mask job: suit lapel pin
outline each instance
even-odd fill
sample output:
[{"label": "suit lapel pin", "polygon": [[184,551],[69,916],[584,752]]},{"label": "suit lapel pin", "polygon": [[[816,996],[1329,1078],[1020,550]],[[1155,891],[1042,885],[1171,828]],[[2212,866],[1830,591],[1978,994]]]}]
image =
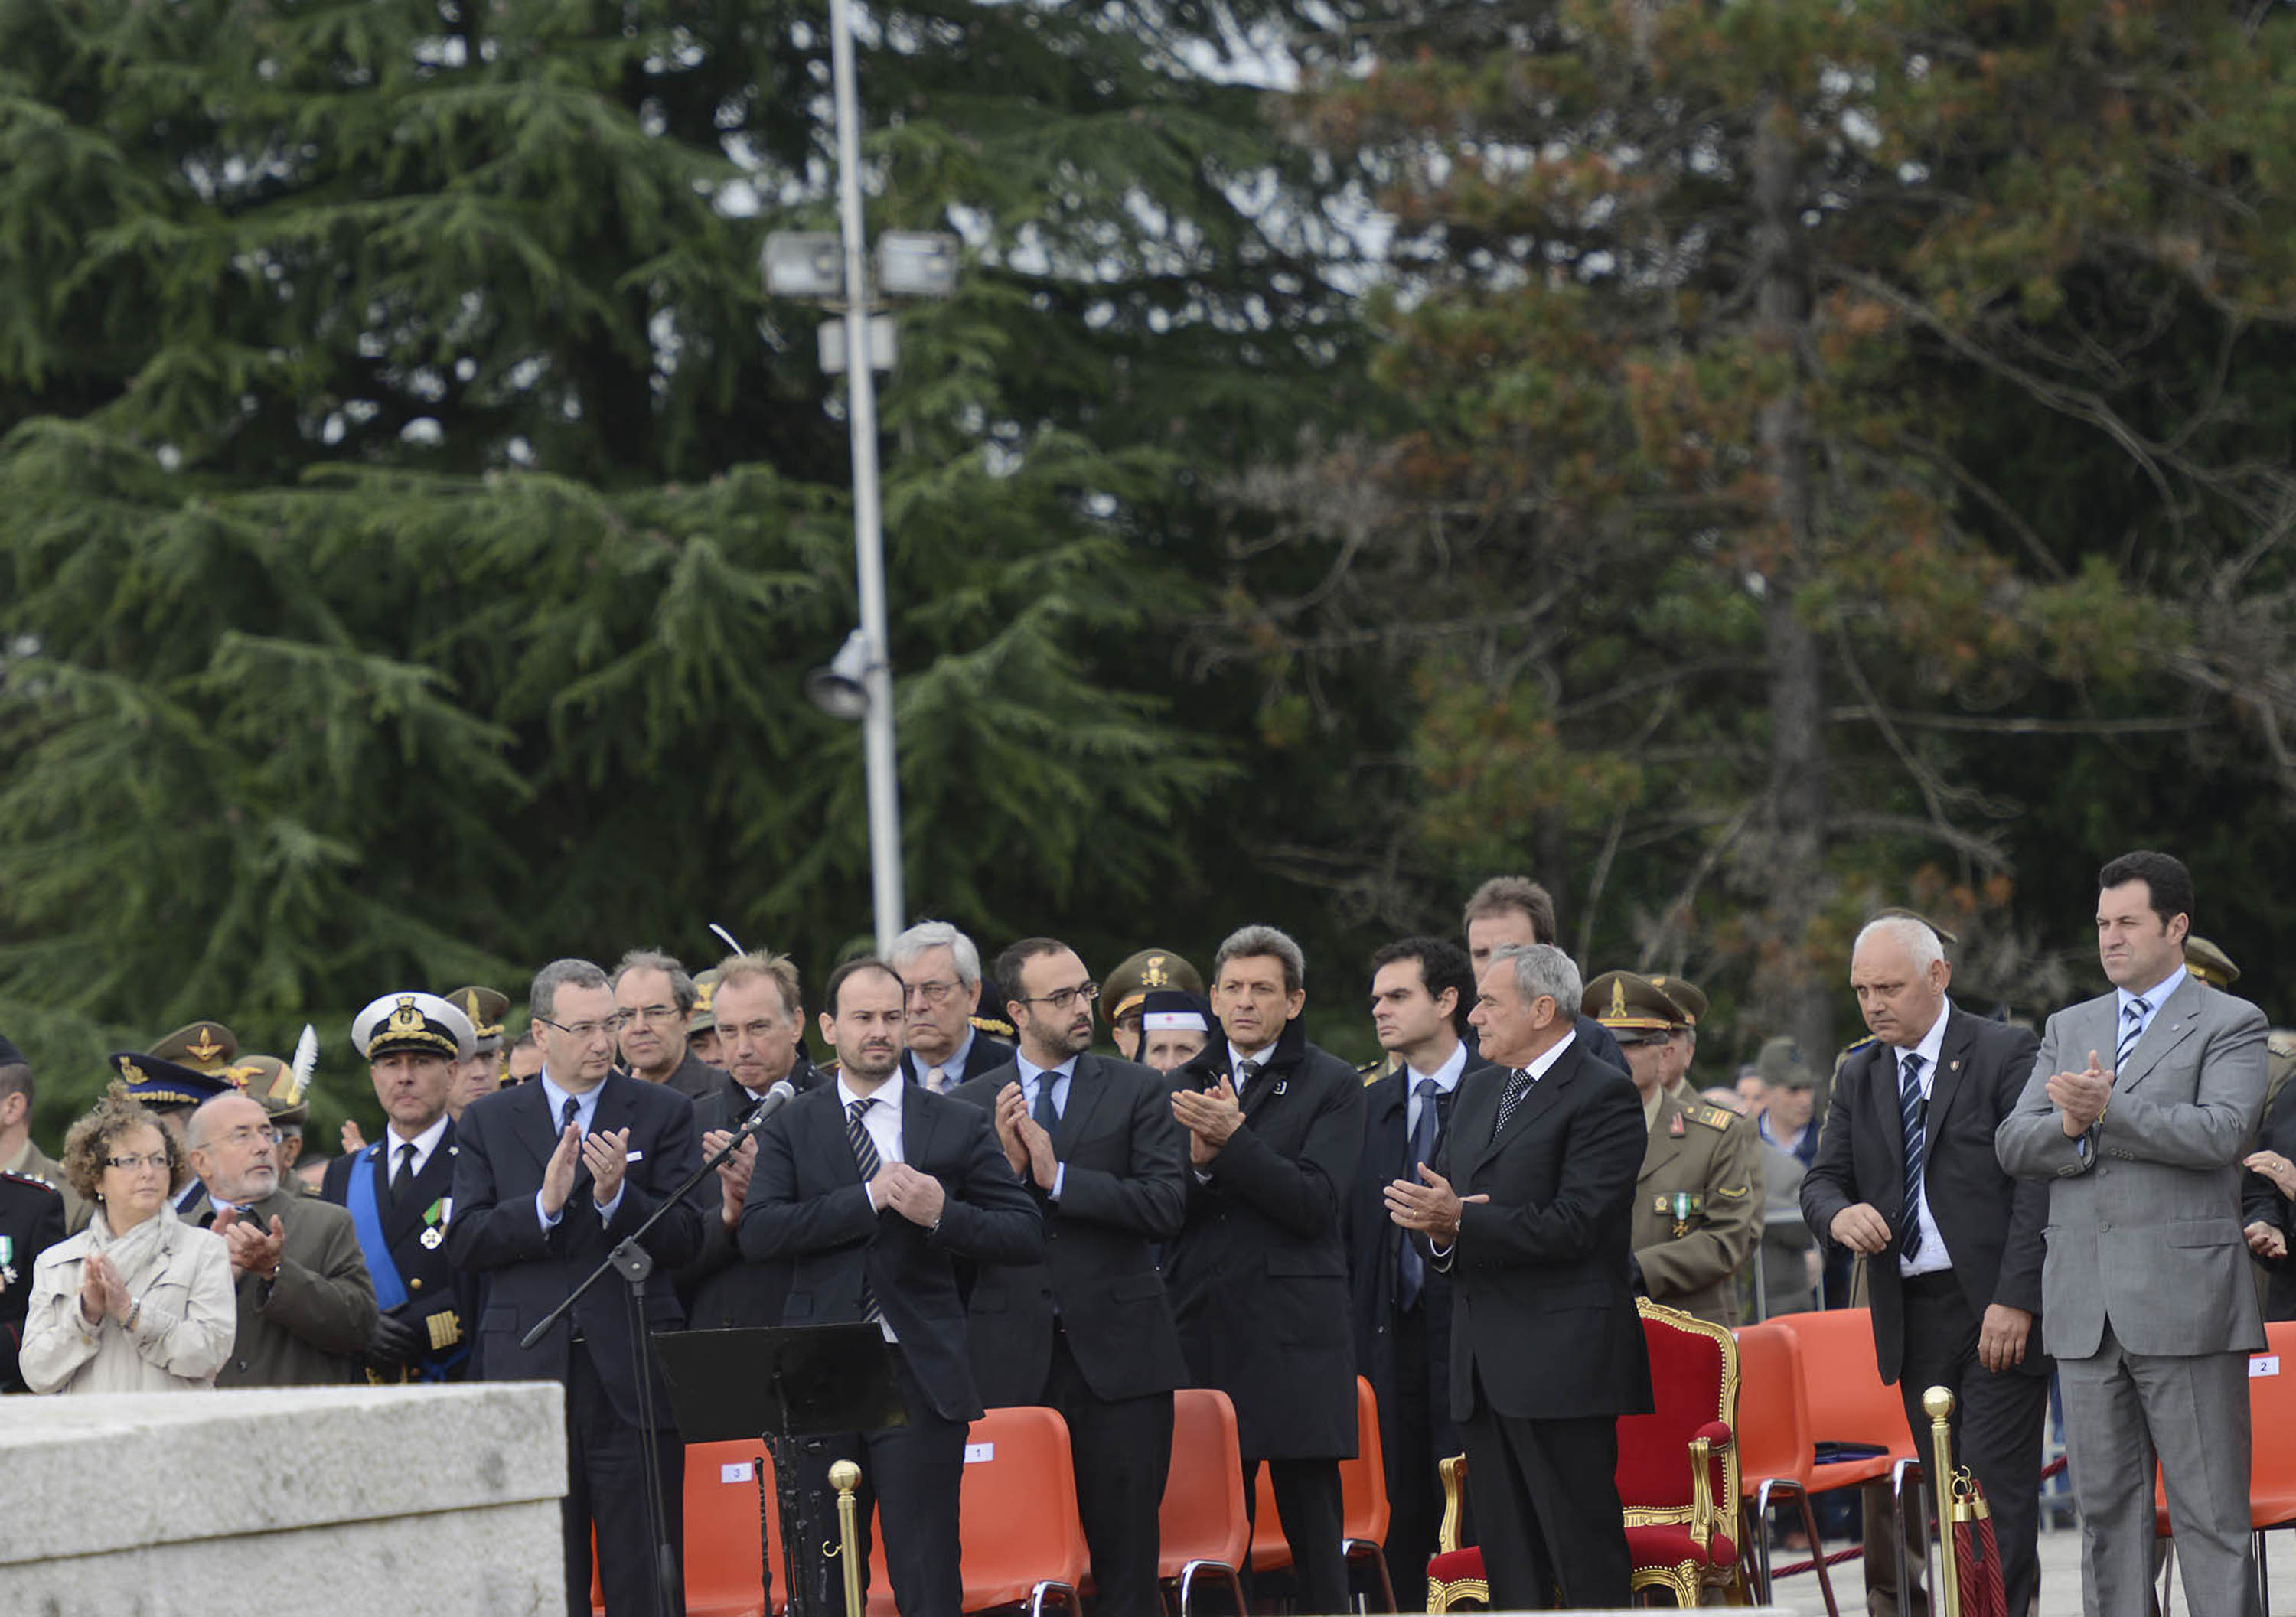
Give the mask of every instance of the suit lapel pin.
[{"label": "suit lapel pin", "polygon": [[1287,1092],[1288,1080],[1279,1079],[1275,1084],[1271,1093],[1274,1096],[1282,1096]]},{"label": "suit lapel pin", "polygon": [[1957,1058],[1949,1063],[1949,1070],[1957,1071],[1962,1063],[1961,1060]]}]

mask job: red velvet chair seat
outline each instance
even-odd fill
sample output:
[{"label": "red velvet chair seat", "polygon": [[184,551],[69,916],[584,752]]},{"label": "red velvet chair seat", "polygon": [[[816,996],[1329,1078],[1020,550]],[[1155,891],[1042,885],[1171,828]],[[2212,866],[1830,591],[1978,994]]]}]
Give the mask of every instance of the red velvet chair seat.
[{"label": "red velvet chair seat", "polygon": [[1733,1537],[1717,1529],[1711,1533],[1706,1550],[1701,1551],[1685,1523],[1664,1523],[1646,1526],[1628,1526],[1626,1531],[1632,1563],[1636,1568],[1690,1565],[1703,1572],[1727,1572],[1737,1563],[1737,1547]]}]

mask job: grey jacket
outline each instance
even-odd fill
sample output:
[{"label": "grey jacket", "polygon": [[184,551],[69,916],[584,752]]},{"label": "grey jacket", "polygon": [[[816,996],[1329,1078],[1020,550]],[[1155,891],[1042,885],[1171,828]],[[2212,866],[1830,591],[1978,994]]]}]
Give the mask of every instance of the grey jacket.
[{"label": "grey jacket", "polygon": [[2162,1005],[2115,1080],[2105,1116],[2079,1139],[2068,1137],[2045,1088],[2050,1076],[2084,1067],[2092,1050],[2108,1058],[2116,1045],[2118,996],[2108,993],[2050,1017],[2025,1092],[1995,1134],[1997,1152],[2006,1172],[2051,1181],[2042,1284],[2046,1349],[2055,1357],[2084,1358],[2098,1350],[2107,1321],[2123,1349],[2139,1354],[2181,1355],[2260,1350],[2266,1344],[2240,1219],[2241,1159],[2262,1109],[2267,1080],[2266,1019],[2256,1006],[2187,978]]}]

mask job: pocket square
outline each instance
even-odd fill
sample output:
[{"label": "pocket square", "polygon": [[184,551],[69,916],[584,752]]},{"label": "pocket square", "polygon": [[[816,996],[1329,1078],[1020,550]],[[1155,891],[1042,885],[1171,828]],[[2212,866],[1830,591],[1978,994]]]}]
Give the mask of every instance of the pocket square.
[{"label": "pocket square", "polygon": [[641,1150],[630,1150],[626,1153],[626,1163],[635,1163],[644,1160],[644,1153]]}]

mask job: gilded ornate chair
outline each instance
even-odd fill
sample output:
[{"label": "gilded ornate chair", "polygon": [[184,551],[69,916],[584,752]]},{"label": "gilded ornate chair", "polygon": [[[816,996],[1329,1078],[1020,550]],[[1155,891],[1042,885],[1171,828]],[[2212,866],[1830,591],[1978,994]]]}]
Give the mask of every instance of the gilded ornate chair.
[{"label": "gilded ornate chair", "polygon": [[[1738,1589],[1738,1547],[1729,1530],[1740,1490],[1734,1428],[1737,1381],[1735,1344],[1729,1331],[1643,1299],[1638,1303],[1651,1361],[1654,1411],[1618,1422],[1619,1457],[1615,1478],[1623,1507],[1635,1590],[1666,1589],[1678,1606],[1694,1606],[1706,1588]],[[1466,1460],[1457,1456],[1440,1463],[1447,1501],[1438,1554],[1429,1564],[1430,1612],[1455,1611],[1469,1601],[1488,1605],[1489,1596],[1480,1548],[1461,1544]]]}]

